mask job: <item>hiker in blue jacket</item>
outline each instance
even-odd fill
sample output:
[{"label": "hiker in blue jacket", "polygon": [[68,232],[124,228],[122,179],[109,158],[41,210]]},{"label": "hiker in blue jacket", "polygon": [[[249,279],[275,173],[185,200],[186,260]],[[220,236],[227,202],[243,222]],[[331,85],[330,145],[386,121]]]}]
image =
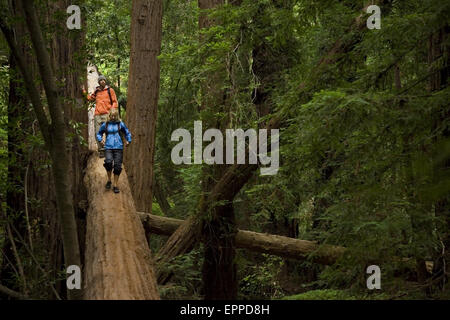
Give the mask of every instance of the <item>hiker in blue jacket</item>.
[{"label": "hiker in blue jacket", "polygon": [[[120,174],[122,170],[123,150],[123,145],[122,134],[124,135],[126,146],[131,142],[131,133],[123,122],[119,118],[118,109],[113,107],[110,111],[108,121],[102,124],[97,134],[97,140],[105,149],[105,155],[104,166],[107,172],[108,180],[106,184],[106,189],[111,189],[111,173],[114,172],[114,178],[113,189],[114,193],[119,193],[118,182]],[[102,138],[104,133],[107,138]]]}]

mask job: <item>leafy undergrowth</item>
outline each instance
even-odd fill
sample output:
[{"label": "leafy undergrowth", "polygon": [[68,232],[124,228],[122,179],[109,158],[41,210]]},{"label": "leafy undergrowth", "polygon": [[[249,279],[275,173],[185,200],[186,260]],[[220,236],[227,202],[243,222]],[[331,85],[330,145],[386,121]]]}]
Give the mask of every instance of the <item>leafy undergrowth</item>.
[{"label": "leafy undergrowth", "polygon": [[392,299],[393,297],[385,293],[362,294],[352,293],[346,290],[322,289],[320,290],[312,290],[304,293],[288,296],[283,297],[282,300],[383,300]]}]

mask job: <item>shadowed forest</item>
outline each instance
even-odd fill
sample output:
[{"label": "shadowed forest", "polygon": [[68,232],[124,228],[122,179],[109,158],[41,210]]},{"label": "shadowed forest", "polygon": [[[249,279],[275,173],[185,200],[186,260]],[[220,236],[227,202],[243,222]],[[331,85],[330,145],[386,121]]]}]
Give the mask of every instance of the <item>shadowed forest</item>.
[{"label": "shadowed forest", "polygon": [[[82,299],[217,300],[341,300],[450,299],[450,106],[449,102],[450,0],[319,0],[33,0],[0,0],[0,300],[30,299],[49,300]],[[87,99],[100,83],[101,75],[116,96],[119,116],[131,133],[131,142],[123,145],[123,170],[117,185],[120,194],[104,188],[108,178],[96,144],[100,141],[94,126],[99,100]],[[79,267],[82,287],[68,288],[69,266]],[[369,5],[380,7],[379,28],[370,27]],[[188,133],[189,148],[177,149],[179,128]],[[227,140],[229,129],[245,131],[241,145],[237,136]],[[252,128],[259,139],[254,148],[250,136]],[[277,162],[278,167],[268,175],[263,171]],[[201,133],[194,130],[196,121],[202,121]],[[239,161],[239,150],[244,152],[244,161]],[[267,132],[265,145],[260,132]],[[182,152],[183,161],[173,161]]]}]

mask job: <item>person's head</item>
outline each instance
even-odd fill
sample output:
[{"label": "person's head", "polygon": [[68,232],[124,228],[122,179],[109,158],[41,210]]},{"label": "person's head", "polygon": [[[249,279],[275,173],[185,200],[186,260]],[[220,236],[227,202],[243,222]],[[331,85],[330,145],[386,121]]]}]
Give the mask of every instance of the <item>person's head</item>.
[{"label": "person's head", "polygon": [[114,122],[119,121],[119,115],[118,108],[111,108],[109,114],[109,121]]},{"label": "person's head", "polygon": [[101,74],[98,78],[98,82],[101,87],[104,87],[106,84],[106,78],[102,75]]}]

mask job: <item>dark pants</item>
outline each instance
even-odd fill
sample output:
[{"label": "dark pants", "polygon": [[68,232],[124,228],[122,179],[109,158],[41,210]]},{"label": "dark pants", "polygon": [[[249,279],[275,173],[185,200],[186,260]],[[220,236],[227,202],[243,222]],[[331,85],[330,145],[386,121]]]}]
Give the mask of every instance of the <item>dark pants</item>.
[{"label": "dark pants", "polygon": [[121,149],[105,149],[105,155],[104,166],[106,170],[106,171],[110,172],[114,169],[113,173],[116,175],[120,175],[122,168],[123,150]]}]

